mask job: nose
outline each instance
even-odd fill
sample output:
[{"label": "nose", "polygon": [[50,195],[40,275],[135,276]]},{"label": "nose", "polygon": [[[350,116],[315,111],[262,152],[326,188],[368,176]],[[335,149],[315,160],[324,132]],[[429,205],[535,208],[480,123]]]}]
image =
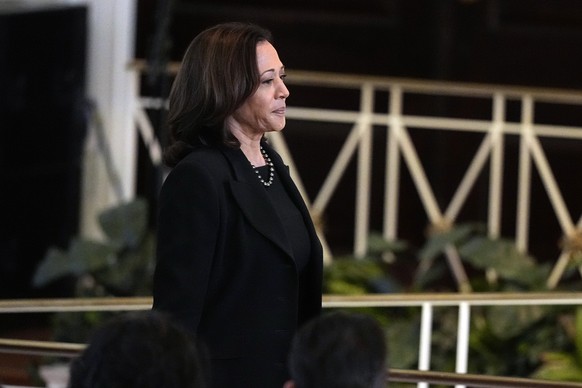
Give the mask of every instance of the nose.
[{"label": "nose", "polygon": [[283,99],[287,99],[285,98],[289,97],[290,93],[284,82],[281,79],[280,84],[279,93],[278,98]]}]

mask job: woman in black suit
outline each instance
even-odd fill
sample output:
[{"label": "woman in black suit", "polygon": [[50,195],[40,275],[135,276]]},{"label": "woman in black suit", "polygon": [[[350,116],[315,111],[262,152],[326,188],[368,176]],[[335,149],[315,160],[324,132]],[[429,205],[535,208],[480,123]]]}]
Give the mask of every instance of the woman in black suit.
[{"label": "woman in black suit", "polygon": [[214,388],[234,386],[260,388],[281,387],[288,376],[285,364],[292,337],[299,326],[321,312],[322,249],[308,211],[282,159],[265,140],[265,134],[282,130],[285,124],[285,106],[289,92],[284,82],[285,69],[273,45],[270,32],[253,24],[224,23],[203,31],[190,44],[170,93],[169,110],[169,143],[164,152],[164,160],[172,169],[163,185],[159,199],[157,263],[154,280],[154,309],[168,312],[199,338],[208,347]]}]

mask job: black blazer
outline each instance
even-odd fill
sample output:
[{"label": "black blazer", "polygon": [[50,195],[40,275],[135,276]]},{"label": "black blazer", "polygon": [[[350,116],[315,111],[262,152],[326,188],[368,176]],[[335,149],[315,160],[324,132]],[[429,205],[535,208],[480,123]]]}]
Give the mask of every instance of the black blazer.
[{"label": "black blazer", "polygon": [[236,381],[240,386],[269,387],[282,382],[290,340],[299,325],[320,313],[322,288],[322,249],[307,208],[280,157],[269,145],[263,142],[263,146],[271,157],[277,175],[302,215],[311,240],[311,257],[304,271],[298,273],[285,232],[265,189],[259,181],[241,150],[224,147],[201,147],[194,150],[175,166],[164,183],[159,198],[157,262],[154,279],[154,309],[168,312],[205,343],[209,351],[215,383],[214,387],[223,386],[218,382],[228,374],[229,383],[224,379],[225,386]]}]

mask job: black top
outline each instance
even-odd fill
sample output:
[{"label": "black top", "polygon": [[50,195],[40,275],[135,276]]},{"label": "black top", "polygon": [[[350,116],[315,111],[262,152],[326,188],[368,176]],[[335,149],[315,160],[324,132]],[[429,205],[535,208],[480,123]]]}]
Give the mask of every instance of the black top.
[{"label": "black top", "polygon": [[[310,257],[310,240],[306,225],[299,210],[292,201],[276,173],[272,185],[265,187],[278,216],[282,223],[291,245],[298,272],[300,273],[305,267]],[[269,171],[269,165],[259,167],[255,167],[259,172],[263,178],[268,177]]]}]

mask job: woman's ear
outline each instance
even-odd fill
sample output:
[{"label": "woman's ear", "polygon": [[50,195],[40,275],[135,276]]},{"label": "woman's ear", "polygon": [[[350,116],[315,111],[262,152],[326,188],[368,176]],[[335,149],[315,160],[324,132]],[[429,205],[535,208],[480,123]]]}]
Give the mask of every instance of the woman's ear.
[{"label": "woman's ear", "polygon": [[284,383],[283,388],[296,388],[295,384],[293,380],[289,380]]}]

